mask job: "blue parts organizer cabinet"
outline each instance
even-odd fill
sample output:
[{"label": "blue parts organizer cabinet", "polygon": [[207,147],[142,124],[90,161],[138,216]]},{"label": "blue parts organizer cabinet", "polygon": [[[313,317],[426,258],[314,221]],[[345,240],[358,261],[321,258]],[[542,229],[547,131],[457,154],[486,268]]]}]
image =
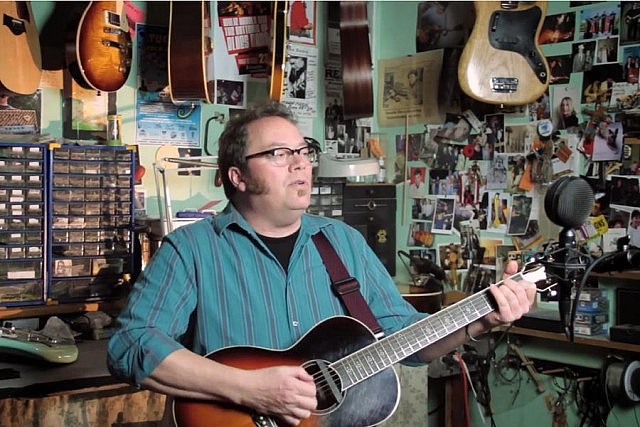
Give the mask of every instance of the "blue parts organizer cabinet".
[{"label": "blue parts organizer cabinet", "polygon": [[46,210],[45,206],[46,194],[46,178],[48,154],[47,144],[14,144],[0,143],[0,306],[34,305],[44,303],[45,275],[44,257],[46,252],[45,241]]},{"label": "blue parts organizer cabinet", "polygon": [[64,146],[53,146],[51,151],[48,236],[48,281],[47,298],[63,302],[69,301],[103,299],[124,296],[133,273],[134,233],[133,204],[133,172],[135,168],[135,151],[127,147],[115,146]]},{"label": "blue parts organizer cabinet", "polygon": [[135,150],[126,147],[96,146],[69,146],[54,144],[13,143],[1,142],[0,147],[0,306],[16,306],[37,305],[49,302],[75,302],[101,300],[121,297],[125,294],[134,271],[133,173],[135,166]]}]

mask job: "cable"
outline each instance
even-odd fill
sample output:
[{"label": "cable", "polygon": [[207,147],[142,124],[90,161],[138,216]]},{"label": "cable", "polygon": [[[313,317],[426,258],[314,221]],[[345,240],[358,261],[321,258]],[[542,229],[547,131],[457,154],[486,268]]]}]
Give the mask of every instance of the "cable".
[{"label": "cable", "polygon": [[[478,394],[473,384],[473,383],[468,366],[463,357],[456,351],[453,357],[457,359],[460,366],[461,372],[465,375],[468,382],[469,388],[471,389],[475,399],[478,412],[482,420],[484,425],[486,425],[485,418],[480,408],[480,403],[478,399]],[[466,411],[469,422],[471,422],[469,410],[468,405],[466,405]],[[466,400],[468,403],[468,395]]]},{"label": "cable", "polygon": [[466,423],[467,427],[471,427],[470,426],[471,419],[470,421],[469,401],[468,388],[467,375],[465,371],[466,366],[464,361],[462,357],[458,351],[454,351],[454,359],[457,360],[461,370],[461,376],[463,387],[463,397],[465,416]]}]

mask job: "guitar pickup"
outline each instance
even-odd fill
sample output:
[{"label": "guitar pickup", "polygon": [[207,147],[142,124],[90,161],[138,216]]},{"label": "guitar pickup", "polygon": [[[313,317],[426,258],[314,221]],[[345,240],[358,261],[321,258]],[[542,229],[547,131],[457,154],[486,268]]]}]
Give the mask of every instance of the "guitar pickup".
[{"label": "guitar pickup", "polygon": [[103,32],[107,34],[113,34],[118,35],[122,33],[122,31],[121,29],[117,27],[112,27],[106,26],[104,27],[103,28]]},{"label": "guitar pickup", "polygon": [[517,91],[518,85],[518,78],[508,77],[491,77],[491,87],[493,92],[498,93],[512,93]]}]

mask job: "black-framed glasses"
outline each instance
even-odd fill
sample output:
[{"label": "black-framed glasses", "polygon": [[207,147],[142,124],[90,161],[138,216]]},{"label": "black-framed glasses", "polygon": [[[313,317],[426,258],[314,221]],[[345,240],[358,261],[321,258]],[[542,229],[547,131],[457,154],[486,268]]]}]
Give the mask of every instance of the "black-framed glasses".
[{"label": "black-framed glasses", "polygon": [[286,147],[279,147],[245,156],[245,160],[258,157],[267,157],[275,166],[284,166],[289,164],[293,158],[294,154],[298,154],[306,158],[309,162],[313,163],[317,158],[317,150],[311,146],[305,146],[297,149],[293,149]]}]

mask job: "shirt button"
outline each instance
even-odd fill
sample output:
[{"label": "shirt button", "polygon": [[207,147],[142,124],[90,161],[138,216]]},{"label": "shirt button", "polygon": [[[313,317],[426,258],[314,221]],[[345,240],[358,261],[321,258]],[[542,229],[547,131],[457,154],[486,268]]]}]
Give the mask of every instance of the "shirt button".
[{"label": "shirt button", "polygon": [[292,324],[294,327],[298,327],[299,326],[299,322],[297,321],[293,321]]}]

